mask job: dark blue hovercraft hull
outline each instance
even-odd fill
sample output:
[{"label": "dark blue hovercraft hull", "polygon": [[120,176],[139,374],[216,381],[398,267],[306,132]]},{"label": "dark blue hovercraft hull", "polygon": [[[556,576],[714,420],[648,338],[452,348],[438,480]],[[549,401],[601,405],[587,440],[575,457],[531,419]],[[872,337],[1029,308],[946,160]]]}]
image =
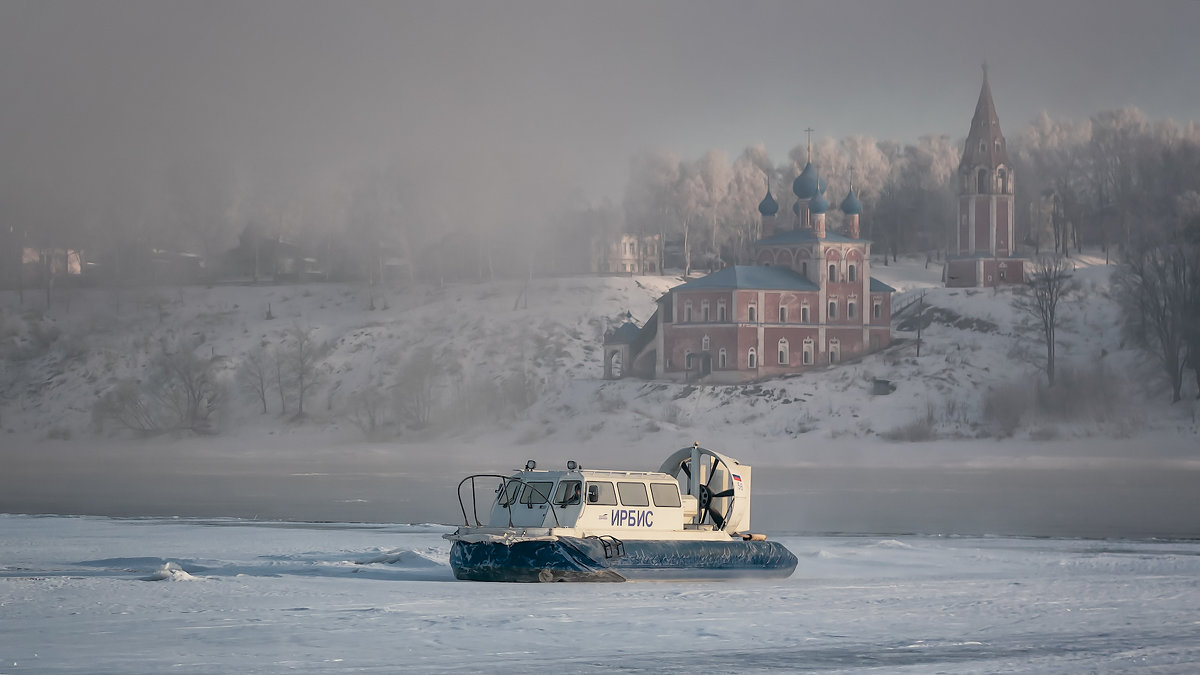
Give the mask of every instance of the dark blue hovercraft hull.
[{"label": "dark blue hovercraft hull", "polygon": [[798,559],[781,543],[770,541],[697,541],[627,540],[619,543],[593,538],[560,537],[555,540],[537,540],[510,542],[473,542],[455,541],[451,547],[450,562],[456,577],[462,580],[510,582],[668,580],[699,580],[741,578],[785,578],[793,573]]}]

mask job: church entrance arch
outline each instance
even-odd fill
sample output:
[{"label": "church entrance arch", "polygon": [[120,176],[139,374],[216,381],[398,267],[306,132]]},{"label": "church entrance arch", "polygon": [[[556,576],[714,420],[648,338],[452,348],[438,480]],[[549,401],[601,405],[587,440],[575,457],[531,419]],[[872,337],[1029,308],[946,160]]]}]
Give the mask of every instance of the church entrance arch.
[{"label": "church entrance arch", "polygon": [[619,379],[624,376],[622,359],[620,350],[614,350],[609,357],[609,368],[608,368],[611,379]]}]

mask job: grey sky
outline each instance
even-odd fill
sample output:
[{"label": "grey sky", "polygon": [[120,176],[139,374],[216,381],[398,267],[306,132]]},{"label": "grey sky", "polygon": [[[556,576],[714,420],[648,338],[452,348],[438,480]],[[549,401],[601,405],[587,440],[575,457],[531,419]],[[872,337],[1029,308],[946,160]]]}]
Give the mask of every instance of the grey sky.
[{"label": "grey sky", "polygon": [[199,161],[271,178],[285,191],[367,164],[397,160],[425,185],[457,186],[440,197],[471,195],[514,214],[540,196],[576,194],[619,201],[629,157],[638,150],[663,146],[690,158],[714,146],[732,154],[761,141],[778,164],[812,125],[818,137],[859,134],[905,141],[930,132],[965,136],[979,86],[981,61],[987,60],[1000,121],[1011,135],[1040,111],[1079,117],[1126,105],[1181,122],[1200,117],[1200,2],[1004,1],[754,1],[504,2],[90,1],[0,0],[0,198],[0,218],[38,218],[41,204],[65,198],[81,213],[97,200],[118,211],[126,207],[119,197],[181,162]]}]

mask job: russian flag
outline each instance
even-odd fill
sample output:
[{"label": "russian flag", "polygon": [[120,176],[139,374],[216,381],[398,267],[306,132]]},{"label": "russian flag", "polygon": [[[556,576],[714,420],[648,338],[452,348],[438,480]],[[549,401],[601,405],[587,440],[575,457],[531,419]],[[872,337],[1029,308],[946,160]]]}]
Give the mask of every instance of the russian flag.
[{"label": "russian flag", "polygon": [[742,479],[739,475],[730,473],[734,481],[740,483]]}]

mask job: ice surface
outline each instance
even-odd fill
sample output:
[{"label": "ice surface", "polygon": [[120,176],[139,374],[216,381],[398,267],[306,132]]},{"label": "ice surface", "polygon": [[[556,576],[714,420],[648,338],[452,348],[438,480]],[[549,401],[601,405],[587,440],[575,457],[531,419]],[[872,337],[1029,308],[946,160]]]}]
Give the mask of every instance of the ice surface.
[{"label": "ice surface", "polygon": [[[1069,672],[1149,670],[1160,673],[1191,672],[1200,657],[1200,542],[903,536],[781,537],[801,562],[792,578],[771,582],[511,585],[455,582],[447,563],[446,527],[260,522],[237,520],[0,516],[0,673],[459,672],[898,672]],[[194,583],[144,583],[159,572]]]}]

